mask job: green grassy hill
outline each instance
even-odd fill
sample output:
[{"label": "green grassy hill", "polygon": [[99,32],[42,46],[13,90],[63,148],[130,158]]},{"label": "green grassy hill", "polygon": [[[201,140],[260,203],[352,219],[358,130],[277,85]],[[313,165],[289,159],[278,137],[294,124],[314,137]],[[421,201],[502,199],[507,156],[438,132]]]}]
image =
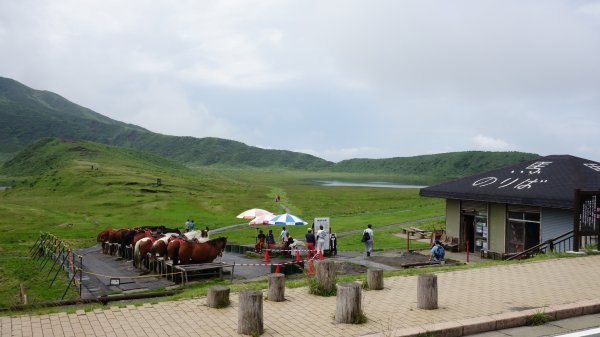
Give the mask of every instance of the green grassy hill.
[{"label": "green grassy hill", "polygon": [[540,156],[536,154],[517,152],[498,152],[467,151],[407,157],[402,157],[383,159],[352,159],[339,162],[333,167],[333,171],[340,172],[392,174],[406,175],[408,180],[419,180],[426,176],[431,181],[449,180],[503,167],[520,162],[534,159]]},{"label": "green grassy hill", "polygon": [[283,150],[266,150],[230,140],[214,138],[201,138],[168,136],[154,133],[137,126],[116,121],[73,103],[58,95],[51,92],[35,90],[11,79],[0,77],[0,161],[9,158],[36,140],[49,137],[78,140],[85,140],[112,145],[127,147],[156,154],[183,163],[193,165],[210,165],[240,167],[275,167],[295,169],[317,169],[330,167],[333,163],[311,155]]},{"label": "green grassy hill", "polygon": [[[323,187],[310,182],[322,178],[360,179],[360,175],[344,173],[297,171],[274,169],[190,168],[155,155],[124,148],[84,141],[66,141],[58,139],[43,139],[30,146],[0,168],[0,180],[17,181],[14,185],[0,193],[0,231],[3,239],[0,243],[0,307],[17,302],[19,284],[24,283],[32,302],[60,298],[64,289],[64,282],[48,290],[47,269],[40,272],[38,263],[27,258],[29,250],[37,238],[40,231],[51,232],[75,247],[93,246],[98,231],[108,228],[121,228],[148,225],[163,225],[182,228],[185,219],[194,219],[200,228],[208,225],[211,229],[237,224],[242,225],[224,234],[230,242],[253,244],[256,230],[235,217],[244,210],[256,207],[279,213],[284,212],[274,200],[275,195],[280,194],[284,205],[294,214],[310,222],[315,217],[330,217],[333,230],[338,233],[359,231],[339,239],[340,250],[361,250],[360,229],[371,222],[377,231],[381,226],[436,217],[444,214],[443,200],[419,197],[417,189],[397,189],[352,187]],[[400,230],[396,228],[379,230],[381,235],[377,245],[378,249],[407,247],[404,238],[392,235]],[[306,226],[296,226],[290,229],[292,236],[302,238],[306,232]],[[434,218],[430,225],[440,227],[443,220]],[[156,178],[161,178],[162,185],[156,186]],[[280,227],[274,226],[273,231],[278,234]],[[76,293],[72,292],[67,296],[74,297]]]}]

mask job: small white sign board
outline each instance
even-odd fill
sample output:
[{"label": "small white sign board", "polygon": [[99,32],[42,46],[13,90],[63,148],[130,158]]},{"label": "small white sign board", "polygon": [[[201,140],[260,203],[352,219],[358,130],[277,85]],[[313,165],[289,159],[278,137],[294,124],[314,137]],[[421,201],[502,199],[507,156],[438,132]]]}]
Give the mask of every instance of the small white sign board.
[{"label": "small white sign board", "polygon": [[110,281],[110,286],[119,286],[120,284],[120,279],[118,278],[111,278]]},{"label": "small white sign board", "polygon": [[329,217],[325,217],[321,218],[314,218],[315,232],[315,236],[318,231],[319,231],[321,225],[323,228],[328,234],[327,238],[325,242],[324,250],[328,250],[330,249],[329,240],[331,232],[330,229]]}]

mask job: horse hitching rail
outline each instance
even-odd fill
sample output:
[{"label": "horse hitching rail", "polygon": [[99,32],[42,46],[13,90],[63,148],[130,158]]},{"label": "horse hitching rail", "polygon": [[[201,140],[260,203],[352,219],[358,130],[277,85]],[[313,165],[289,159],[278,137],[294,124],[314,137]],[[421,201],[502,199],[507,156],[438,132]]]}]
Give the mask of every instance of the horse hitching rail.
[{"label": "horse hitching rail", "polygon": [[[51,233],[40,232],[40,235],[31,249],[31,253],[35,260],[40,260],[41,266],[40,271],[43,270],[49,261],[54,261],[46,277],[48,278],[56,266],[57,270],[49,286],[50,289],[55,281],[61,269],[67,272],[67,276],[71,276],[70,280],[66,287],[61,299],[64,299],[71,284],[78,286],[79,295],[82,296],[82,275],[83,267],[82,256],[74,253],[72,249],[63,241]],[[79,278],[77,281],[76,277],[79,273]],[[79,265],[77,267],[77,261]]]}]

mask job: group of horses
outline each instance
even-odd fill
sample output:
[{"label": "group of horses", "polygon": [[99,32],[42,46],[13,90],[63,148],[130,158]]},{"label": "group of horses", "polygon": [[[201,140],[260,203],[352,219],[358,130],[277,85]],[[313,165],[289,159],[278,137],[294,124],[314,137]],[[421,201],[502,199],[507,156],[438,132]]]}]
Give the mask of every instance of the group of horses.
[{"label": "group of horses", "polygon": [[118,253],[122,258],[127,258],[127,247],[131,247],[133,254],[132,258],[134,267],[142,269],[149,255],[154,261],[158,257],[173,260],[173,265],[182,264],[189,264],[213,262],[218,256],[222,255],[227,239],[223,237],[209,239],[208,229],[188,232],[183,234],[177,229],[171,229],[163,226],[155,227],[130,228],[126,229],[110,229],[100,232],[97,237],[97,241],[101,243],[103,253],[113,254]]}]

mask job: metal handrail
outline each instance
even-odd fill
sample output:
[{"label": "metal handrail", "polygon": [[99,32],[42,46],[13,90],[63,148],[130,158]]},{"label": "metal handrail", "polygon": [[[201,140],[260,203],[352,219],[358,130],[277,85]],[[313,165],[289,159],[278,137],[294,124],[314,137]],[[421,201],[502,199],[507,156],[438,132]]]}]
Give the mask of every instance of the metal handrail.
[{"label": "metal handrail", "polygon": [[510,256],[504,260],[511,260],[519,258],[530,254],[537,251],[546,251],[549,246],[551,251],[553,250],[555,245],[556,245],[572,238],[575,231],[571,230],[553,239],[546,240],[546,241],[525,250],[517,254]]}]

